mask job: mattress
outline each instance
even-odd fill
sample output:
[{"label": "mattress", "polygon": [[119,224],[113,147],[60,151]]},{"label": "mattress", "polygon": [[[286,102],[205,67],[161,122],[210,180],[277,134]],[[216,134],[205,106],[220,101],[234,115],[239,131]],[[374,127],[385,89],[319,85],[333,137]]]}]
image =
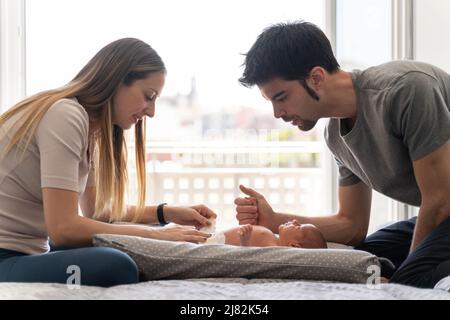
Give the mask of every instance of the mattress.
[{"label": "mattress", "polygon": [[382,284],[374,286],[368,286],[364,284],[355,284],[318,281],[267,279],[219,278],[207,278],[209,279],[168,280],[148,281],[130,285],[124,285],[106,288],[88,286],[74,287],[69,287],[63,284],[27,283],[0,283],[0,299],[67,300],[75,300],[79,299],[88,300],[132,299],[139,300],[230,300],[377,300],[406,300],[410,299],[419,300],[423,299],[444,300],[450,300],[450,293],[442,289],[422,289],[396,284]]}]

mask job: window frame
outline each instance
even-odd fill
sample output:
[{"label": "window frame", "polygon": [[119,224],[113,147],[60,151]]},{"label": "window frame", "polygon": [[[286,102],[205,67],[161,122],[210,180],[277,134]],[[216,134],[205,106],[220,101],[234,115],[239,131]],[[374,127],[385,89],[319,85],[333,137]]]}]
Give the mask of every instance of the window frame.
[{"label": "window frame", "polygon": [[16,0],[12,1],[6,0],[0,0],[0,92],[0,111],[2,112],[18,101],[24,98],[26,94],[25,90],[26,78],[26,67],[25,52],[26,48],[25,27],[26,20],[25,13],[25,0]]},{"label": "window frame", "polygon": [[[0,71],[0,110],[2,111],[26,96],[26,36],[25,32],[26,20],[26,0],[0,0]],[[414,58],[414,39],[415,35],[414,24],[414,0],[393,0],[392,4],[393,8],[392,22],[393,46],[392,59],[405,58]],[[326,199],[325,214],[337,212],[337,181],[338,177],[336,164],[329,150],[325,148],[324,172],[326,189],[325,194]],[[325,32],[329,38],[334,51],[336,52],[336,0],[326,0],[325,9]],[[414,214],[417,209],[391,200],[391,206],[395,219],[405,219]]]}]

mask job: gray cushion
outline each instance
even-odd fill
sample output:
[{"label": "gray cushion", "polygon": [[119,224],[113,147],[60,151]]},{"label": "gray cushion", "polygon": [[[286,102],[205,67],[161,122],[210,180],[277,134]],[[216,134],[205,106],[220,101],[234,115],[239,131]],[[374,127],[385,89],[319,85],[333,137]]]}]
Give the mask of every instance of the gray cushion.
[{"label": "gray cushion", "polygon": [[374,274],[374,269],[380,266],[379,259],[375,256],[363,251],[340,249],[305,249],[282,247],[239,247],[227,245],[205,245],[182,242],[165,241],[131,236],[103,234],[94,235],[94,246],[103,246],[115,248],[127,253],[138,265],[142,280],[208,278],[228,277],[294,279],[327,280],[354,283],[366,283],[369,277]]}]

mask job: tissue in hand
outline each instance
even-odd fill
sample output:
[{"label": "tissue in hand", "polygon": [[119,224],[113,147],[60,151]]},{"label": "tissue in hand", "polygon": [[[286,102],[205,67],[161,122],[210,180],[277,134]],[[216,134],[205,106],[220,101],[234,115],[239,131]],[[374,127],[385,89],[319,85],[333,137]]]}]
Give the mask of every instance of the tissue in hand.
[{"label": "tissue in hand", "polygon": [[201,228],[200,227],[200,231],[207,233],[214,234],[215,232],[216,223],[216,219],[214,218],[212,218],[208,220],[209,224]]}]

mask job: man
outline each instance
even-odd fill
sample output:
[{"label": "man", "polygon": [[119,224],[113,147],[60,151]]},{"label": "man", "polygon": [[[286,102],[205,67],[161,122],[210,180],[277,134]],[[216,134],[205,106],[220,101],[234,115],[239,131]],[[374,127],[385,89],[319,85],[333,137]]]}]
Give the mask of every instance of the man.
[{"label": "man", "polygon": [[[306,22],[273,25],[263,32],[247,54],[245,60],[245,70],[240,82],[247,87],[257,85],[264,97],[272,103],[275,117],[291,123],[303,131],[311,130],[320,118],[330,118],[325,131],[325,139],[339,166],[339,209],[336,214],[324,217],[304,217],[274,212],[264,196],[251,189],[241,186],[241,190],[249,197],[235,199],[237,215],[240,224],[260,224],[276,232],[279,225],[295,218],[301,223],[309,223],[318,227],[328,241],[351,245],[392,261],[396,268],[394,273],[384,270],[381,275],[391,277],[390,281],[420,287],[432,287],[450,272],[450,75],[436,67],[423,63],[408,61],[395,61],[361,71],[346,72],[340,69],[327,38],[319,28]],[[374,233],[366,238],[370,214],[372,189],[401,202],[420,207],[418,217],[389,226]]]}]

